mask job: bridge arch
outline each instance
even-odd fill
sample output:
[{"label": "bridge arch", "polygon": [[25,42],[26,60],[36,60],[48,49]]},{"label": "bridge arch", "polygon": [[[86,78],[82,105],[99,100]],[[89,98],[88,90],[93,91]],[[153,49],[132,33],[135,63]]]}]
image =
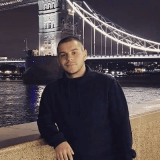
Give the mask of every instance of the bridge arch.
[{"label": "bridge arch", "polygon": [[53,8],[51,3],[48,3],[48,9],[52,9]]},{"label": "bridge arch", "polygon": [[44,4],[44,10],[47,10],[48,9],[47,4]]}]

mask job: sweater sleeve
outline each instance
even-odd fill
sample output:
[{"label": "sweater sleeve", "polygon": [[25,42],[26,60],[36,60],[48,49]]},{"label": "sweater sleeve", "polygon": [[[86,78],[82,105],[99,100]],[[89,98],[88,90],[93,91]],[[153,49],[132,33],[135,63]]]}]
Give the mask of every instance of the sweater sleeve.
[{"label": "sweater sleeve", "polygon": [[[66,140],[62,132],[59,132],[59,131],[56,124],[55,117],[54,109],[55,105],[55,97],[53,93],[52,93],[50,88],[47,86],[44,90],[42,94],[41,100],[40,102],[39,113],[37,123],[39,131],[42,137],[43,138],[44,138],[47,143],[55,148],[61,143],[65,141],[67,141]],[[54,90],[53,88],[52,91]]]},{"label": "sweater sleeve", "polygon": [[129,117],[128,106],[123,92],[121,87],[118,82],[114,79],[109,91],[109,112],[110,122],[112,133],[115,151],[117,159],[118,160],[131,160],[136,157],[136,153],[132,148],[132,135]]}]

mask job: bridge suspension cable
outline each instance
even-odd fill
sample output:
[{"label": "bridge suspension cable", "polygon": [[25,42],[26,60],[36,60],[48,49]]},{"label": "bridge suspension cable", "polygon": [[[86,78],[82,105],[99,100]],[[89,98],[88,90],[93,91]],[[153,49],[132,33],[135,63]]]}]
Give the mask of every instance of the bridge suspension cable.
[{"label": "bridge suspension cable", "polygon": [[[130,55],[131,53],[131,51],[135,49],[140,50],[146,52],[155,52],[160,53],[160,43],[145,39],[137,36],[133,34],[119,26],[108,20],[102,16],[94,10],[85,2],[84,3],[87,9],[87,10],[84,9],[79,5],[75,2],[71,2],[70,0],[66,0],[68,3],[73,9],[83,20],[84,21],[83,24],[86,22],[92,27],[94,32],[97,31],[103,35],[105,36],[105,41],[107,40],[106,38],[107,36],[110,40],[111,38],[111,46],[112,44],[112,40],[116,42],[117,44],[117,49],[120,43],[122,46],[122,51],[123,53],[123,48],[124,46],[128,46],[130,50]],[[94,46],[94,55],[95,53],[95,44]],[[95,42],[95,34],[94,36],[94,44]],[[112,53],[112,45],[111,47],[111,55]],[[83,36],[83,43],[84,41],[84,34]]]},{"label": "bridge suspension cable", "polygon": [[12,9],[20,7],[28,6],[31,5],[38,4],[38,0],[0,0],[0,11],[3,11]]}]

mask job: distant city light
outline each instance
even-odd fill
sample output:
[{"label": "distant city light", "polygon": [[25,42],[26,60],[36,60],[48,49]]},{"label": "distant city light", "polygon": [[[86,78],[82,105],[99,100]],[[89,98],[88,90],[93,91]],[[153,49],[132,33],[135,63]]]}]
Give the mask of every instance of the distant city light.
[{"label": "distant city light", "polygon": [[7,60],[9,58],[5,57],[0,57],[0,61],[3,60]]},{"label": "distant city light", "polygon": [[4,72],[6,73],[4,74],[11,74],[13,72],[8,70]]},{"label": "distant city light", "polygon": [[147,70],[144,68],[142,68],[142,72],[145,72]]},{"label": "distant city light", "polygon": [[114,75],[116,73],[114,71],[110,71],[112,72],[110,73]]}]

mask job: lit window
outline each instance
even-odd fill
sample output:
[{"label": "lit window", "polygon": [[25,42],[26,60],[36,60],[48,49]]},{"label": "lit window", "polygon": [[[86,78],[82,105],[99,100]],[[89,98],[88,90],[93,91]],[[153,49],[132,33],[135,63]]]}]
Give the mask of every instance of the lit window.
[{"label": "lit window", "polygon": [[51,21],[48,26],[48,28],[51,28]]},{"label": "lit window", "polygon": [[51,44],[51,40],[48,40],[48,44]]},{"label": "lit window", "polygon": [[48,5],[48,9],[51,9],[52,8],[50,2]]},{"label": "lit window", "polygon": [[47,8],[47,5],[45,3],[44,5],[44,10],[48,9]]}]

